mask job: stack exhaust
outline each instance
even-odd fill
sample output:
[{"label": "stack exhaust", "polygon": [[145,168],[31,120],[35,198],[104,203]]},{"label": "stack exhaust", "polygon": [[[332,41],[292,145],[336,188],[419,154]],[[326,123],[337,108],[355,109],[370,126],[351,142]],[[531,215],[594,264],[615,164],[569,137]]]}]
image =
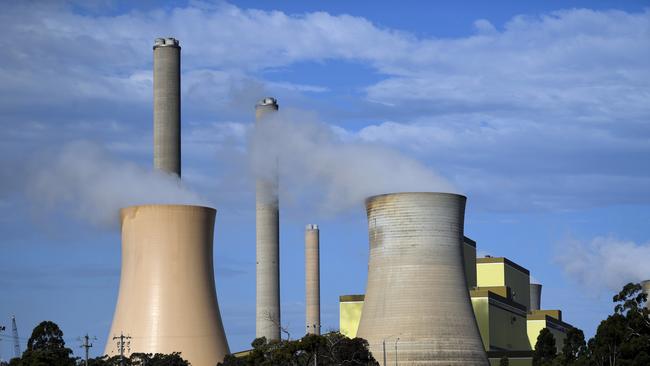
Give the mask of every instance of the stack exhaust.
[{"label": "stack exhaust", "polygon": [[366,201],[370,243],[369,268],[364,306],[358,330],[357,336],[368,340],[371,352],[380,360],[383,356],[382,366],[397,364],[404,365],[489,365],[472,308],[466,284],[462,252],[466,196],[444,193],[396,193],[370,197]]},{"label": "stack exhaust", "polygon": [[530,286],[530,307],[529,312],[535,310],[540,310],[541,308],[541,300],[542,286],[541,284],[537,284],[531,283]]},{"label": "stack exhaust", "polygon": [[181,49],[179,45],[179,41],[173,38],[157,38],[153,47],[154,59],[154,80],[153,84],[154,92],[154,167],[164,172],[181,176],[181,125],[180,55]]},{"label": "stack exhaust", "polygon": [[[268,157],[267,163],[273,165],[268,169],[272,172],[269,177],[260,178],[256,179],[256,338],[266,337],[267,341],[279,340],[281,327],[279,267],[279,210],[277,164],[277,157]],[[266,117],[278,110],[277,101],[273,98],[268,97],[261,100],[256,106],[256,124],[263,123]]]},{"label": "stack exhaust", "polygon": [[120,355],[120,349],[125,345],[110,339],[123,335],[130,341],[130,347],[124,350],[127,357],[131,352],[146,353],[164,353],[181,352],[181,356],[193,365],[202,366],[214,365],[222,360],[229,350],[221,319],[216,293],[213,265],[213,238],[216,210],[206,207],[182,205],[145,205],[125,208],[120,211],[122,234],[122,265],[118,300],[105,352],[109,356]]},{"label": "stack exhaust", "polygon": [[306,313],[306,326],[307,334],[313,334],[320,335],[321,331],[320,316],[320,281],[319,258],[319,229],[317,225],[311,224],[306,226],[305,237],[305,259]]}]

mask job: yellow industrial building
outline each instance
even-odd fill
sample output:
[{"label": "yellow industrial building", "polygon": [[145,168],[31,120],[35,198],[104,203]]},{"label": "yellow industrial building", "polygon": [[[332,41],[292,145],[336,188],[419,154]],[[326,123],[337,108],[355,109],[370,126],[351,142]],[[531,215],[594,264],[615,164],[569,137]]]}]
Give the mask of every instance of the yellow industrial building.
[{"label": "yellow industrial building", "polygon": [[[539,310],[539,293],[534,298],[537,305],[531,303],[531,293],[530,274],[527,269],[503,257],[494,257],[476,258],[476,242],[465,237],[463,249],[467,282],[474,312],[485,349],[488,354],[491,365],[498,365],[500,360],[504,356],[508,357],[511,366],[532,366],[532,353],[540,331],[547,327],[555,337],[558,353],[561,349],[567,332],[572,326],[562,321],[561,310]],[[340,299],[340,333],[352,338],[356,335],[363,308],[364,295],[342,295]]]}]

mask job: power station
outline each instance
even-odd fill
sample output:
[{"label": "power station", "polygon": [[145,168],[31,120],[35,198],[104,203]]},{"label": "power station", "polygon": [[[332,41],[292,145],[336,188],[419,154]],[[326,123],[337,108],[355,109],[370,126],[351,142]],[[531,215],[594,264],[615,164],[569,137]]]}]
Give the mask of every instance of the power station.
[{"label": "power station", "polygon": [[[505,258],[476,258],[476,243],[464,235],[465,195],[437,192],[389,192],[365,199],[370,247],[366,295],[341,296],[340,330],[345,336],[365,338],[373,355],[381,365],[488,365],[493,359],[489,352],[523,347],[523,333],[534,338],[545,326],[559,334],[570,325],[561,322],[561,311],[541,310],[541,285],[530,284],[528,271]],[[215,282],[213,256],[214,225],[217,211],[211,207],[153,203],[122,208],[120,212],[122,262],[118,298],[105,351],[107,355],[127,357],[132,353],[179,353],[194,366],[214,366],[230,352],[220,313]],[[280,265],[279,156],[265,156],[265,174],[256,177],[255,188],[256,251],[256,277],[255,336],[271,342],[281,340]],[[156,38],[153,48],[153,153],[154,169],[181,178],[181,50],[179,41],[173,38]],[[305,334],[321,334],[321,298],[320,231],[317,224],[305,226]],[[255,127],[260,128],[277,116],[278,104],[276,99],[266,96],[255,105]],[[508,326],[506,336],[498,332]],[[644,283],[644,291],[648,291],[650,284]]]}]

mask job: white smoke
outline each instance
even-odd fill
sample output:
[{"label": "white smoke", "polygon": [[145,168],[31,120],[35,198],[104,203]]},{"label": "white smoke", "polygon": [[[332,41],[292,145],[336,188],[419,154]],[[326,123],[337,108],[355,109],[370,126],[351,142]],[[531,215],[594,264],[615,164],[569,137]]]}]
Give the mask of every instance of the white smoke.
[{"label": "white smoke", "polygon": [[558,246],[555,261],[560,264],[567,277],[598,292],[603,291],[619,291],[623,285],[629,282],[639,282],[650,278],[650,268],[646,264],[650,259],[650,242],[642,243],[621,240],[613,237],[595,237],[589,242],[573,239],[567,239]]},{"label": "white smoke", "polygon": [[110,156],[108,152],[99,146],[89,142],[74,142],[64,146],[38,162],[27,178],[26,192],[29,198],[41,208],[52,209],[63,209],[82,219],[101,226],[112,226],[118,223],[119,209],[127,206],[145,204],[202,204],[200,197],[182,185],[180,179],[175,176],[152,170],[145,169],[131,162],[120,161]]},{"label": "white smoke", "polygon": [[308,113],[295,110],[281,110],[258,123],[252,134],[251,143],[253,169],[256,176],[267,179],[274,174],[274,167],[278,166],[280,194],[283,202],[307,202],[325,211],[333,212],[352,207],[357,207],[369,196],[386,193],[422,191],[443,192],[458,192],[451,184],[421,163],[395,150],[380,146],[361,142],[345,141],[327,125],[319,122]]}]

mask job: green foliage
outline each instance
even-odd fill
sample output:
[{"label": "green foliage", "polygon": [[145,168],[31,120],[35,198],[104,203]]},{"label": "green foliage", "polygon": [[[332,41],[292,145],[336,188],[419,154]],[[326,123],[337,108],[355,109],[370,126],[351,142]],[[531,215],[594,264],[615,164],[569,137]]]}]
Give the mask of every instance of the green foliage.
[{"label": "green foliage", "polygon": [[499,366],[509,366],[509,360],[507,356],[503,356],[500,360],[499,362]]},{"label": "green foliage", "polygon": [[[125,357],[123,361],[123,366],[190,366],[189,362],[183,359],[178,352],[170,354],[156,354],[134,353],[127,358]],[[112,357],[104,356],[89,360],[89,366],[118,366],[122,365],[120,356],[114,356]]]},{"label": "green foliage", "polygon": [[63,338],[63,333],[55,323],[50,321],[44,321],[35,327],[28,341],[27,349],[23,354],[21,359],[14,364],[18,366],[75,366],[75,358],[71,357],[72,351],[66,347]]},{"label": "green foliage", "polygon": [[368,349],[368,343],[364,339],[358,338],[350,339],[338,333],[329,333],[325,335],[307,335],[300,340],[290,341],[275,341],[267,342],[265,338],[255,339],[252,343],[253,348],[248,355],[238,358],[229,355],[219,366],[273,366],[277,365],[310,366],[315,364],[314,359],[316,359],[316,365],[321,366],[348,365],[378,365]]},{"label": "green foliage", "polygon": [[532,362],[533,366],[543,366],[552,365],[557,353],[556,344],[555,338],[548,328],[543,328],[538,336],[533,354]]}]

